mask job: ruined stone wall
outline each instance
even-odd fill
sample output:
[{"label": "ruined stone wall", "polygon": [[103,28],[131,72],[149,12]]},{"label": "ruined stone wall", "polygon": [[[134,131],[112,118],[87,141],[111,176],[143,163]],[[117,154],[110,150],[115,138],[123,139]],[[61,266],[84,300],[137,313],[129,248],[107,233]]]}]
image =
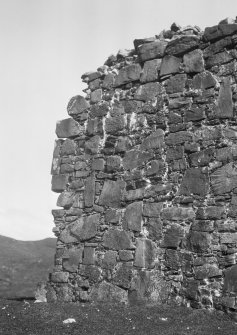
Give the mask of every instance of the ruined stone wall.
[{"label": "ruined stone wall", "polygon": [[237,126],[236,122],[237,112],[237,23],[225,20],[218,25],[201,31],[197,26],[182,28],[175,24],[155,37],[134,40],[134,50],[120,50],[116,56],[111,56],[97,71],[84,74],[81,79],[88,84],[85,98],[80,95],[73,97],[68,104],[68,118],[57,123],[56,132],[57,136],[52,165],[52,191],[60,193],[56,206],[63,208],[53,210],[55,225],[54,232],[58,238],[54,271],[50,277],[47,290],[47,301],[90,301],[94,300],[132,302],[144,301],[151,303],[174,302],[187,304],[193,307],[220,308],[232,310],[236,309],[237,273],[236,257],[237,253]]}]

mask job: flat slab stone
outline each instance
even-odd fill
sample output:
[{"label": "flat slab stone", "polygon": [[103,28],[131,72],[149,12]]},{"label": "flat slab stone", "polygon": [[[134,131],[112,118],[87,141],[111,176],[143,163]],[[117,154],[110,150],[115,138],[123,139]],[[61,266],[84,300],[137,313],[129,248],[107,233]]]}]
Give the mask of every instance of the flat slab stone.
[{"label": "flat slab stone", "polygon": [[203,54],[201,50],[199,48],[188,53],[183,56],[184,70],[187,73],[198,73],[204,71],[204,63]]},{"label": "flat slab stone", "polygon": [[90,106],[90,105],[86,99],[82,96],[81,95],[77,95],[77,96],[72,97],[68,104],[67,109],[68,114],[73,117],[74,116],[78,116],[78,114],[80,114],[86,111]]},{"label": "flat slab stone", "polygon": [[162,58],[164,55],[165,49],[167,45],[167,42],[163,40],[157,40],[155,41],[150,43],[146,43],[139,46],[137,51],[138,53],[138,55],[141,61],[144,62],[144,61],[156,58]]},{"label": "flat slab stone", "polygon": [[152,59],[154,60],[149,60],[144,63],[143,70],[142,74],[140,79],[141,83],[145,83],[157,80],[159,76],[159,72],[161,65],[161,59]]},{"label": "flat slab stone", "polygon": [[63,255],[63,269],[66,271],[71,272],[75,272],[78,270],[78,266],[81,262],[82,263],[83,248],[81,245],[80,247],[72,248],[65,251]]},{"label": "flat slab stone", "polygon": [[209,189],[209,179],[207,174],[202,172],[202,170],[198,168],[189,168],[185,173],[182,181],[180,186],[179,193],[181,195],[189,195],[193,194],[198,195],[204,197],[207,193]]},{"label": "flat slab stone", "polygon": [[164,76],[173,74],[181,72],[180,68],[182,60],[181,59],[171,55],[167,55],[163,57],[160,70],[160,76]]},{"label": "flat slab stone", "polygon": [[226,77],[228,78],[223,78],[223,79],[220,86],[219,95],[217,101],[217,107],[215,111],[215,116],[221,118],[232,118],[233,116],[233,106],[232,93],[230,81],[230,78]]},{"label": "flat slab stone", "polygon": [[134,249],[134,245],[132,244],[130,234],[127,232],[123,230],[114,229],[110,229],[104,234],[103,243],[104,247],[113,250],[119,250]]},{"label": "flat slab stone", "polygon": [[99,205],[111,207],[116,208],[120,208],[121,205],[122,193],[125,187],[125,182],[121,181],[116,181],[106,180],[104,183],[102,191],[99,200]]},{"label": "flat slab stone", "polygon": [[153,217],[159,217],[163,207],[163,203],[158,203],[146,202],[148,203],[144,203],[143,214],[144,216]]},{"label": "flat slab stone", "polygon": [[146,102],[147,101],[153,100],[156,97],[160,95],[162,93],[163,89],[161,84],[157,82],[152,82],[139,86],[139,87],[135,93],[134,99],[139,100]]},{"label": "flat slab stone", "polygon": [[237,170],[233,164],[234,163],[229,163],[218,169],[214,171],[211,175],[211,186],[212,190],[215,195],[227,193],[231,192],[233,189],[237,187]]},{"label": "flat slab stone", "polygon": [[54,192],[59,193],[63,192],[66,188],[66,186],[68,182],[68,176],[66,175],[61,174],[59,175],[53,175],[52,177],[51,186],[51,190]]},{"label": "flat slab stone", "polygon": [[193,220],[195,217],[195,213],[193,209],[192,208],[178,207],[174,207],[174,206],[172,207],[164,208],[161,215],[162,219],[168,220],[171,221],[186,221]]},{"label": "flat slab stone", "polygon": [[199,47],[199,43],[200,39],[198,36],[194,35],[185,35],[181,36],[177,36],[179,37],[173,39],[170,41],[169,42],[166,48],[165,53],[168,55],[181,56],[190,51]]},{"label": "flat slab stone", "polygon": [[123,160],[123,165],[126,170],[131,170],[143,165],[145,163],[150,160],[153,156],[153,153],[148,152],[144,151],[136,150],[131,150],[126,152],[124,157]]},{"label": "flat slab stone", "polygon": [[237,293],[237,265],[233,265],[232,267],[227,268],[224,272],[224,284],[223,291],[229,293]]},{"label": "flat slab stone", "polygon": [[92,215],[84,217],[80,217],[70,228],[71,233],[80,241],[85,241],[90,239],[96,236],[98,223],[99,225],[100,214],[92,214]]},{"label": "flat slab stone", "polygon": [[140,78],[140,74],[142,70],[140,64],[136,63],[138,64],[134,64],[126,66],[120,70],[118,74],[115,78],[114,87],[118,87],[125,84],[135,81],[139,80]]},{"label": "flat slab stone", "polygon": [[211,236],[209,233],[205,232],[191,231],[188,238],[189,246],[190,250],[194,252],[201,253],[209,252],[207,251],[209,250],[211,243]]},{"label": "flat slab stone", "polygon": [[117,286],[107,282],[102,282],[93,288],[90,294],[90,299],[93,301],[110,302],[125,303],[125,305],[128,301],[128,294],[127,290],[125,290]]},{"label": "flat slab stone", "polygon": [[133,202],[133,203],[128,205],[126,208],[124,216],[124,228],[129,230],[136,231],[141,231],[142,221],[142,216],[143,202],[141,201],[137,202]]},{"label": "flat slab stone", "polygon": [[136,248],[134,266],[136,267],[149,269],[154,268],[154,263],[156,246],[155,243],[148,239],[144,238],[138,238],[136,241]]},{"label": "flat slab stone", "polygon": [[208,71],[204,71],[204,72],[198,74],[194,76],[192,83],[192,85],[194,89],[201,89],[203,90],[214,87],[218,84],[217,79],[214,77],[212,73]]},{"label": "flat slab stone", "polygon": [[162,247],[169,248],[178,248],[180,245],[182,238],[183,240],[184,235],[184,231],[182,227],[179,225],[174,223],[172,224],[171,224],[169,228],[168,227],[165,233],[164,238],[164,239],[162,242]]},{"label": "flat slab stone", "polygon": [[204,32],[203,37],[205,41],[212,41],[220,39],[225,37],[226,36],[234,34],[236,31],[237,33],[237,24],[235,23],[231,24],[222,24],[211,27],[209,27],[205,28]]}]

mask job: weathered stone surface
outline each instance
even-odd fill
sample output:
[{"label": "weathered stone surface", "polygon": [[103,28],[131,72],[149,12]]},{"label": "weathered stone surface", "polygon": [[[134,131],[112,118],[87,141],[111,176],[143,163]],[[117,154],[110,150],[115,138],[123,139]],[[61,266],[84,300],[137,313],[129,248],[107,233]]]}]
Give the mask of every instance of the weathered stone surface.
[{"label": "weathered stone surface", "polygon": [[222,218],[224,213],[225,213],[225,208],[222,206],[210,206],[206,207],[202,207],[198,208],[196,215],[198,219],[205,219],[203,220],[210,219],[220,219]]},{"label": "weathered stone surface", "polygon": [[105,281],[94,287],[90,295],[91,300],[94,301],[122,303],[127,303],[128,301],[128,292],[123,289],[118,287],[118,286],[112,284]]},{"label": "weathered stone surface", "polygon": [[114,87],[118,87],[125,84],[135,81],[139,80],[140,78],[140,74],[142,70],[140,65],[138,63],[136,64],[129,65],[121,69],[115,79]]},{"label": "weathered stone surface", "polygon": [[203,253],[208,252],[211,242],[211,236],[210,234],[205,232],[191,231],[189,235],[189,241],[188,239],[189,245],[189,247],[191,251],[199,253]]},{"label": "weathered stone surface", "polygon": [[146,202],[148,203],[144,203],[143,211],[143,215],[145,216],[152,217],[159,217],[163,207],[163,203],[156,203]]},{"label": "weathered stone surface", "polygon": [[119,156],[109,156],[106,161],[106,168],[108,172],[111,172],[119,170],[121,165],[121,157]]},{"label": "weathered stone surface", "polygon": [[141,77],[140,79],[141,83],[145,83],[157,80],[159,76],[159,72],[161,65],[161,59],[155,59],[147,61],[144,64],[142,74],[141,72]]},{"label": "weathered stone surface", "polygon": [[162,87],[160,83],[154,82],[150,82],[152,83],[147,83],[143,85],[139,86],[139,87],[136,92],[134,98],[137,100],[146,101],[144,102],[152,100],[160,94],[161,94],[162,90]]},{"label": "weathered stone surface", "polygon": [[184,97],[180,97],[178,98],[174,98],[169,100],[169,109],[171,110],[179,108],[190,107],[191,105],[192,100],[189,98]]},{"label": "weathered stone surface", "polygon": [[91,247],[85,247],[84,249],[82,263],[88,265],[94,265],[95,261],[95,248]]},{"label": "weathered stone surface", "polygon": [[162,58],[164,55],[165,50],[167,43],[166,41],[162,40],[158,40],[153,42],[143,44],[138,47],[138,55],[141,61],[144,62],[144,61],[156,58]]},{"label": "weathered stone surface", "polygon": [[69,273],[67,272],[53,272],[51,275],[51,281],[55,283],[64,283],[68,282],[69,277]]},{"label": "weathered stone surface", "polygon": [[125,289],[129,289],[131,284],[132,274],[133,276],[132,268],[133,267],[129,266],[125,263],[120,263],[118,267],[117,268],[112,280],[112,283],[120,287]]},{"label": "weathered stone surface", "polygon": [[75,155],[76,149],[76,145],[75,141],[68,139],[67,139],[62,143],[61,150],[61,156]]},{"label": "weathered stone surface", "polygon": [[99,201],[99,205],[107,206],[111,207],[118,208],[121,206],[121,198],[123,190],[124,190],[125,184],[123,181],[112,181],[108,180],[104,182],[103,188],[100,197]]},{"label": "weathered stone surface", "polygon": [[163,220],[176,221],[180,221],[193,220],[195,217],[195,213],[193,209],[192,208],[176,207],[168,207],[163,209],[162,214],[161,216]]},{"label": "weathered stone surface", "polygon": [[211,174],[211,186],[212,190],[215,195],[231,192],[233,189],[237,187],[237,171],[233,163],[229,163],[218,169]]},{"label": "weathered stone surface", "polygon": [[103,124],[101,119],[100,118],[96,118],[94,119],[89,119],[87,124],[86,131],[89,136],[100,135],[104,136],[103,135]]},{"label": "weathered stone surface", "polygon": [[191,154],[190,155],[189,157],[191,161],[191,165],[194,166],[206,166],[213,160],[215,151],[213,148],[209,148],[209,149],[199,151],[195,153]]},{"label": "weathered stone surface", "polygon": [[164,131],[161,129],[157,129],[157,130],[144,139],[140,147],[140,149],[146,151],[146,150],[155,149],[162,149],[164,146]]},{"label": "weathered stone surface", "polygon": [[[137,150],[131,150],[126,152],[123,161],[123,165],[126,170],[131,170],[143,165],[145,163],[153,157],[153,154],[148,152]],[[158,143],[159,139],[158,138],[154,141],[157,143]],[[149,145],[148,143],[147,145]]]},{"label": "weathered stone surface", "polygon": [[176,133],[170,133],[165,139],[165,143],[168,145],[176,145],[185,143],[187,141],[191,141],[192,137],[192,136],[189,132],[185,131],[180,131]]},{"label": "weathered stone surface", "polygon": [[231,293],[237,293],[237,265],[233,265],[233,266],[229,268],[224,271],[224,286],[223,288],[224,292]]},{"label": "weathered stone surface", "polygon": [[195,121],[199,121],[205,119],[205,109],[203,108],[201,108],[194,106],[188,110],[185,111],[184,116],[184,121],[186,122]]},{"label": "weathered stone surface", "polygon": [[124,216],[124,228],[127,229],[134,231],[141,231],[142,221],[142,216],[143,202],[141,201],[139,202],[133,202],[133,203],[128,205],[126,208]]},{"label": "weathered stone surface", "polygon": [[102,263],[102,267],[106,269],[110,269],[110,270],[114,268],[117,263],[117,255],[118,255],[117,251],[108,250],[104,255],[103,261]]},{"label": "weathered stone surface", "polygon": [[160,71],[160,76],[170,75],[173,74],[181,72],[180,69],[181,63],[181,59],[171,55],[166,55],[162,60]]},{"label": "weathered stone surface", "polygon": [[183,36],[179,36],[176,38],[175,38],[168,42],[165,52],[168,55],[181,56],[190,51],[199,47],[199,37],[198,37],[194,35],[185,35]]},{"label": "weathered stone surface", "polygon": [[95,179],[93,175],[86,179],[85,186],[84,198],[85,202],[85,207],[89,207],[93,206],[94,202],[95,192]]},{"label": "weathered stone surface", "polygon": [[79,95],[72,97],[68,104],[67,109],[68,114],[73,117],[81,114],[87,110],[90,106],[88,102],[83,96]]},{"label": "weathered stone surface", "polygon": [[179,193],[182,195],[189,195],[194,194],[203,197],[206,195],[209,189],[209,179],[207,174],[202,172],[202,170],[198,168],[189,168],[185,173],[182,181],[180,186]]},{"label": "weathered stone surface", "polygon": [[173,271],[178,271],[181,266],[180,260],[179,257],[179,252],[178,254],[177,250],[169,249],[167,249],[165,255],[165,266],[172,270]]},{"label": "weathered stone surface", "polygon": [[51,186],[51,190],[54,192],[58,193],[63,192],[66,188],[66,186],[68,182],[68,176],[66,175],[61,174],[59,175],[53,175],[52,177]]},{"label": "weathered stone surface", "polygon": [[190,52],[184,55],[183,59],[184,67],[184,71],[187,73],[196,73],[204,71],[204,61],[202,52],[200,49],[196,49],[196,50]]},{"label": "weathered stone surface", "polygon": [[124,200],[127,201],[133,201],[143,199],[145,191],[145,189],[143,188],[138,188],[140,189],[131,190],[124,192]]},{"label": "weathered stone surface", "polygon": [[169,248],[178,248],[184,236],[184,231],[182,227],[180,225],[176,224],[171,224],[169,228],[167,229],[165,233],[163,242],[162,243],[162,247]]},{"label": "weathered stone surface", "polygon": [[203,54],[205,58],[206,58],[216,53],[220,52],[227,47],[231,46],[233,44],[233,40],[232,40],[231,36],[227,36],[227,37],[217,41],[215,43],[211,43],[208,47],[204,49]]},{"label": "weathered stone surface", "polygon": [[133,249],[134,249],[134,247],[131,241],[129,233],[126,232],[126,231],[115,229],[109,229],[104,235],[103,243],[104,247],[113,250]]},{"label": "weathered stone surface", "polygon": [[205,72],[199,73],[194,76],[192,83],[194,89],[200,89],[204,90],[210,88],[215,87],[217,84],[218,83],[216,79],[211,72],[207,71],[203,71]]},{"label": "weathered stone surface", "polygon": [[196,267],[194,273],[195,271],[195,279],[201,280],[205,278],[208,278],[219,277],[222,275],[222,271],[219,269],[217,265],[213,264],[205,264],[205,265],[198,267]]},{"label": "weathered stone surface", "polygon": [[77,136],[82,134],[83,129],[78,122],[71,118],[69,118],[57,122],[56,127],[56,134],[58,137],[59,138],[68,138]]},{"label": "weathered stone surface", "polygon": [[209,27],[205,28],[203,37],[205,40],[206,41],[214,41],[222,38],[226,36],[234,34],[236,31],[237,33],[237,24],[235,23],[233,24],[222,24],[211,27]]},{"label": "weathered stone surface", "polygon": [[157,175],[155,176],[162,175],[165,173],[165,165],[164,161],[160,160],[152,160],[147,168],[147,170],[146,175],[148,176]]},{"label": "weathered stone surface", "polygon": [[220,234],[220,242],[224,244],[233,243],[237,243],[237,233],[233,233],[233,232],[231,233],[224,233]]},{"label": "weathered stone surface", "polygon": [[107,115],[108,111],[109,111],[109,107],[108,103],[104,102],[102,103],[93,105],[92,107],[91,105],[90,113],[90,117],[93,118],[98,117],[102,117],[106,115]]},{"label": "weathered stone surface", "polygon": [[136,242],[136,248],[134,266],[136,267],[149,269],[154,268],[154,263],[156,246],[155,243],[148,239],[144,238],[138,238]]},{"label": "weathered stone surface", "polygon": [[149,218],[148,227],[147,227],[149,234],[149,239],[150,239],[157,242],[157,241],[161,240],[162,236],[162,221],[158,218]]},{"label": "weathered stone surface", "polygon": [[101,101],[102,97],[102,89],[96,89],[96,90],[91,92],[90,100],[92,104],[99,103]]},{"label": "weathered stone surface", "polygon": [[225,50],[219,53],[213,55],[207,58],[205,62],[206,64],[206,68],[210,68],[214,66],[219,66],[226,63],[227,63],[234,59],[233,58],[229,52]]},{"label": "weathered stone surface", "polygon": [[82,263],[83,247],[78,247],[80,248],[72,248],[63,253],[63,269],[69,272],[76,272],[80,263]]},{"label": "weathered stone surface", "polygon": [[92,170],[94,171],[98,170],[99,171],[103,171],[104,169],[104,165],[105,163],[104,159],[100,159],[100,158],[98,159],[94,159],[92,163]]},{"label": "weathered stone surface", "polygon": [[96,236],[97,231],[97,227],[99,223],[100,215],[101,214],[92,214],[92,215],[84,217],[79,218],[72,226],[70,229],[71,233],[80,241],[85,241],[90,239]]},{"label": "weathered stone surface", "polygon": [[110,90],[108,89],[111,89],[113,87],[115,78],[115,74],[111,73],[108,73],[105,77],[102,83],[102,88]]},{"label": "weathered stone surface", "polygon": [[134,257],[133,252],[130,250],[120,250],[119,253],[119,257],[121,261],[126,261],[124,262],[131,261],[135,258]]},{"label": "weathered stone surface", "polygon": [[185,85],[187,78],[186,74],[176,74],[168,79],[166,83],[166,92],[169,94],[178,93],[176,92],[181,92],[184,90],[185,86]]},{"label": "weathered stone surface", "polygon": [[221,84],[219,94],[217,101],[217,107],[215,111],[215,116],[221,118],[229,118],[233,117],[233,107],[232,94],[230,82],[230,80],[227,76],[227,78],[224,78]]},{"label": "weathered stone surface", "polygon": [[65,191],[61,193],[58,198],[57,202],[57,206],[59,207],[70,208],[72,205],[74,201],[74,194],[75,196],[74,192],[66,191]]},{"label": "weathered stone surface", "polygon": [[85,145],[85,149],[86,153],[93,154],[97,154],[99,150],[100,141],[100,139],[101,141],[100,136],[96,135],[94,136],[87,141]]},{"label": "weathered stone surface", "polygon": [[72,235],[69,228],[66,228],[62,230],[59,236],[59,240],[63,243],[65,243],[65,244],[78,242],[77,238]]},{"label": "weathered stone surface", "polygon": [[124,130],[125,126],[125,121],[123,115],[118,115],[116,116],[107,118],[105,122],[105,131],[109,134],[115,134]]}]

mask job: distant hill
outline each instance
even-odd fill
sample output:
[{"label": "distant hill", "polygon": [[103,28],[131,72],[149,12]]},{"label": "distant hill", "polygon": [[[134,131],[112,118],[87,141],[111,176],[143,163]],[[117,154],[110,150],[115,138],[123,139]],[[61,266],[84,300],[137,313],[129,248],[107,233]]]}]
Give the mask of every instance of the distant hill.
[{"label": "distant hill", "polygon": [[52,270],[54,259],[56,240],[55,238],[48,238],[37,241],[20,241],[0,235],[0,297],[11,298],[34,297],[34,293],[38,282],[47,280],[49,272]]}]

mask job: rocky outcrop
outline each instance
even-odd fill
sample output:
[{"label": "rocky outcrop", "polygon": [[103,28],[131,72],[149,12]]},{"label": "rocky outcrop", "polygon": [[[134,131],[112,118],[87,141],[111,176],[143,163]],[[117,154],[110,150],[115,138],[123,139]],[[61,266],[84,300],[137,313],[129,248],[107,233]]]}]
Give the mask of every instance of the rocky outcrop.
[{"label": "rocky outcrop", "polygon": [[175,24],[155,37],[134,40],[134,50],[120,50],[116,56],[110,56],[97,71],[84,74],[81,79],[88,84],[85,97],[79,95],[71,99],[68,106],[68,113],[70,117],[57,123],[56,133],[58,137],[53,155],[52,174],[52,190],[60,193],[57,205],[63,209],[53,210],[55,225],[54,232],[58,238],[54,270],[48,283],[48,300],[75,301],[112,300],[131,303],[139,301],[160,303],[169,301],[186,304],[198,308],[214,308],[237,310],[236,298],[237,212],[237,128],[236,124],[237,96],[237,52],[237,23],[224,20],[216,26],[207,28],[202,33],[197,26],[181,28]]}]

